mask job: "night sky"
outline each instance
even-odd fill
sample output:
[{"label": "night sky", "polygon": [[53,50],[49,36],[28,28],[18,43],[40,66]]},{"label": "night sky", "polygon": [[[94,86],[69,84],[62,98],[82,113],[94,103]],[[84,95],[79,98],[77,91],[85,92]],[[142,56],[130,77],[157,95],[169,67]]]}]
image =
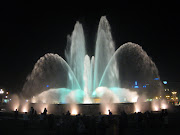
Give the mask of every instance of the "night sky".
[{"label": "night sky", "polygon": [[13,92],[21,91],[27,75],[31,72],[36,61],[42,56],[47,53],[56,53],[64,58],[64,52],[66,45],[66,38],[73,30],[74,24],[79,20],[83,25],[89,55],[93,55],[95,46],[97,27],[101,16],[106,15],[107,18],[111,26],[112,34],[117,49],[121,45],[127,42],[139,43],[156,64],[160,74],[161,80],[167,80],[170,82],[180,82],[180,64],[179,60],[180,56],[179,48],[180,38],[180,19],[179,4],[178,2],[170,3],[148,3],[144,4],[119,2],[121,3],[110,5],[102,5],[88,2],[78,7],[73,4],[41,3],[30,3],[12,2],[8,1],[0,4],[0,30],[1,34],[0,39],[0,87],[7,89]]}]

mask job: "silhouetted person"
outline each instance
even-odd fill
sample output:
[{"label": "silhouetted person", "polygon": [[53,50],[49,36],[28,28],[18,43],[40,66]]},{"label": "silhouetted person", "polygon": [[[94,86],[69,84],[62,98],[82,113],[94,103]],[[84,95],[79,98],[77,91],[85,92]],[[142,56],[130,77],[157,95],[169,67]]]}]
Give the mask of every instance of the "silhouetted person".
[{"label": "silhouetted person", "polygon": [[44,107],[44,112],[43,113],[46,120],[47,111],[46,107],[45,109]]},{"label": "silhouetted person", "polygon": [[14,113],[15,117],[16,120],[18,117],[18,110],[16,109]]},{"label": "silhouetted person", "polygon": [[66,116],[70,116],[70,114],[69,109],[66,114]]},{"label": "silhouetted person", "polygon": [[108,109],[109,113],[110,117],[112,114],[113,113],[109,110]]}]

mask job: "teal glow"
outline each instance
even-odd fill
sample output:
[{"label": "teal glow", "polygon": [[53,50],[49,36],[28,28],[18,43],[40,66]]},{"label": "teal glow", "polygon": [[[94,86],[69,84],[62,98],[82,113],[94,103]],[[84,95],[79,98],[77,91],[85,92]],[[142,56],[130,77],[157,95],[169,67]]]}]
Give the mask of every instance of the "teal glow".
[{"label": "teal glow", "polygon": [[167,84],[167,81],[163,81],[163,84]]},{"label": "teal glow", "polygon": [[73,90],[65,88],[59,88],[58,90],[57,88],[57,92],[60,96],[59,101],[59,103],[64,104],[66,104],[68,100],[68,98],[71,98],[72,100],[77,102],[78,103],[83,103],[84,92],[80,89]]},{"label": "teal glow", "polygon": [[8,103],[9,101],[9,99],[4,99],[4,103]]}]

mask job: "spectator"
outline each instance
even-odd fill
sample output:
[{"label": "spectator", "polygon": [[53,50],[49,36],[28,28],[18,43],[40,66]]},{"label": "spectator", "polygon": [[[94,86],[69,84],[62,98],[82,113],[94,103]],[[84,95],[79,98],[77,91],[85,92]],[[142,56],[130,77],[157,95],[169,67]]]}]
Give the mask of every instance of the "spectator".
[{"label": "spectator", "polygon": [[18,117],[18,110],[16,109],[14,113],[15,113],[15,119],[19,118]]},{"label": "spectator", "polygon": [[108,109],[109,113],[110,117],[112,114],[113,113],[109,110]]},{"label": "spectator", "polygon": [[66,114],[66,116],[70,116],[71,112],[70,114],[69,109]]}]

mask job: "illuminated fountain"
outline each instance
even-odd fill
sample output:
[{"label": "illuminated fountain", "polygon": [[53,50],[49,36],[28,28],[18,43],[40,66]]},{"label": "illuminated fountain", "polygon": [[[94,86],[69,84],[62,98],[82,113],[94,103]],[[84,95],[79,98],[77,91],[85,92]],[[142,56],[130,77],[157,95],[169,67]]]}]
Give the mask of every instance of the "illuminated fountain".
[{"label": "illuminated fountain", "polygon": [[120,65],[123,58],[125,54],[131,55],[135,55],[134,59],[137,61],[137,65],[144,70],[150,72],[154,75],[158,76],[158,72],[155,65],[145,52],[139,45],[129,42],[121,46],[115,51],[115,46],[112,37],[109,23],[104,15],[100,20],[98,28],[97,35],[95,51],[95,56],[88,56],[86,50],[84,33],[82,25],[78,21],[75,25],[72,35],[67,37],[67,46],[65,52],[66,61],[61,57],[57,54],[50,53],[46,54],[38,60],[34,67],[31,74],[27,78],[27,80],[23,88],[23,96],[27,97],[34,103],[56,103],[54,104],[62,103],[60,104],[69,103],[97,103],[96,99],[103,104],[126,102],[136,102],[138,98],[137,92],[125,88],[121,88],[120,82],[121,80],[121,74],[120,69],[126,68]]}]

